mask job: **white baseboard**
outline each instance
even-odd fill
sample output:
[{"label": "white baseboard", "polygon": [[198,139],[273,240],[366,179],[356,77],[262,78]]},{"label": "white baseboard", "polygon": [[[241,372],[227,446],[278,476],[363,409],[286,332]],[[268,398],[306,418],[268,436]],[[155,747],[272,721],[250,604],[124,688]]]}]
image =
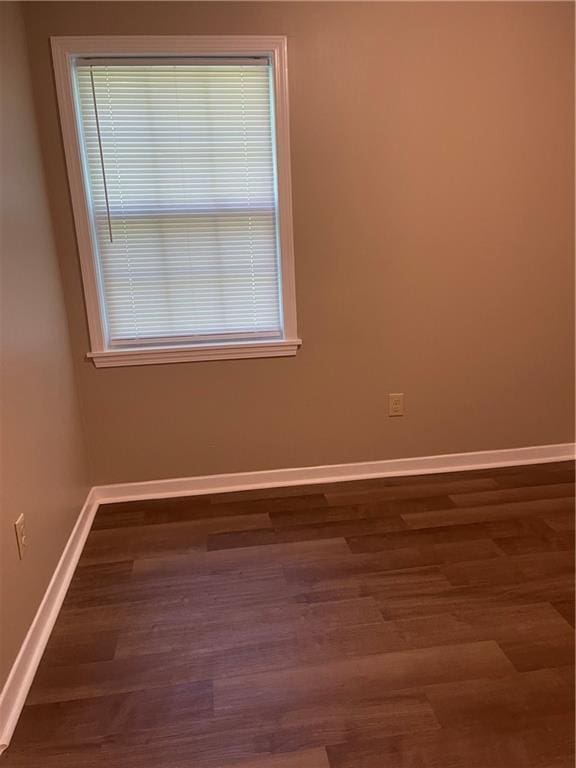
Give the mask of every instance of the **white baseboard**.
[{"label": "white baseboard", "polygon": [[33,679],[69,586],[99,505],[114,502],[238,491],[276,487],[336,482],[392,476],[406,476],[545,463],[575,459],[575,443],[563,444],[377,461],[357,463],[259,471],[98,486],[92,488],[82,509],[0,696],[0,754],[8,746]]},{"label": "white baseboard", "polygon": [[13,733],[38,666],[65,597],[89,532],[98,506],[93,488],[89,493],[71,533],[39,607],[0,695],[0,754],[7,748]]},{"label": "white baseboard", "polygon": [[93,488],[98,503],[104,503],[218,493],[298,485],[338,482],[390,476],[406,476],[544,463],[575,459],[575,443],[563,444],[419,457],[333,465],[317,466],[191,477],[99,486]]}]

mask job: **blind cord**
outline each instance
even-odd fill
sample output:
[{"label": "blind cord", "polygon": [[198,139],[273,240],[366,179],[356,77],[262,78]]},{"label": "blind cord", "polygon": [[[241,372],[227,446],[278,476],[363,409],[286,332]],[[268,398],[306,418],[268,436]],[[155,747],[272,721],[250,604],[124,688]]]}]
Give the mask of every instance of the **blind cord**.
[{"label": "blind cord", "polygon": [[93,67],[90,65],[90,74],[92,95],[95,115],[98,142],[100,159],[103,180],[105,201],[107,213],[109,236],[110,242],[113,243],[113,238],[110,211],[106,175],[103,153],[98,109],[94,82]]}]

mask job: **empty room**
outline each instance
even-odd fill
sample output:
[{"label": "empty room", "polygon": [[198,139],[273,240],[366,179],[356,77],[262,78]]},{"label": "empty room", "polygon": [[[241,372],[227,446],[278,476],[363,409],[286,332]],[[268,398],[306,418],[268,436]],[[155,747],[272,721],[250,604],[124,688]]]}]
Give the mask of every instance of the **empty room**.
[{"label": "empty room", "polygon": [[575,164],[575,2],[195,0],[0,1],[0,353],[0,768],[574,768]]}]

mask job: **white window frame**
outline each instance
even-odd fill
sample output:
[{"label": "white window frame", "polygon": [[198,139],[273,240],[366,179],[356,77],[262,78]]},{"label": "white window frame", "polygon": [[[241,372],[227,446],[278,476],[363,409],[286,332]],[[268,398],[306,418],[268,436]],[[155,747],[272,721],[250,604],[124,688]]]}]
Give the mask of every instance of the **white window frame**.
[{"label": "white window frame", "polygon": [[[208,360],[289,356],[295,355],[301,341],[297,335],[291,191],[287,64],[287,41],[285,36],[68,36],[51,38],[53,62],[68,176],[77,237],[90,339],[91,350],[87,355],[97,367],[105,367]],[[73,67],[76,58],[91,56],[115,57],[156,56],[203,56],[269,56],[274,69],[276,155],[278,194],[278,218],[284,336],[280,340],[234,343],[210,343],[155,347],[108,348],[103,322],[104,312],[97,274],[97,254],[84,178],[83,161],[74,94]]]}]

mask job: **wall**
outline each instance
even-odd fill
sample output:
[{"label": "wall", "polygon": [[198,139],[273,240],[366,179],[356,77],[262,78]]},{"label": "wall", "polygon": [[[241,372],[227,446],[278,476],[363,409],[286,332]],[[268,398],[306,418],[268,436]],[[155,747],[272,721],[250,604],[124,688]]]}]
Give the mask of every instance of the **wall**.
[{"label": "wall", "polygon": [[[558,443],[573,440],[574,50],[571,3],[103,3],[27,3],[25,8],[35,90],[79,383],[91,455],[93,482],[100,483]],[[187,34],[283,34],[288,35],[298,316],[303,348],[295,358],[197,363],[98,370],[84,360],[88,339],[49,54],[50,34]],[[406,392],[405,418],[387,419],[387,392]]]},{"label": "wall", "polygon": [[[0,166],[1,332],[0,479],[0,584],[1,588],[0,643],[0,689],[4,682],[49,581],[74,522],[86,498],[88,487],[85,457],[57,259],[52,234],[28,74],[23,24],[17,3],[0,3],[1,55],[1,143]],[[30,548],[24,561],[18,559],[13,522],[22,511],[26,516]]]}]

